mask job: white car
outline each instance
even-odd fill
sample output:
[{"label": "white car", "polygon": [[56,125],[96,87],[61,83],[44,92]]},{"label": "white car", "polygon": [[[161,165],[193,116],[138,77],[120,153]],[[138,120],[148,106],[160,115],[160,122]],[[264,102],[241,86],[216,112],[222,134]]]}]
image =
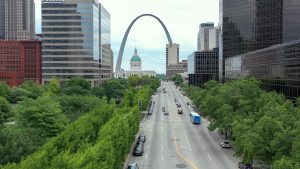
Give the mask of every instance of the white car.
[{"label": "white car", "polygon": [[231,148],[231,146],[229,140],[222,140],[220,144],[221,147],[224,148]]}]

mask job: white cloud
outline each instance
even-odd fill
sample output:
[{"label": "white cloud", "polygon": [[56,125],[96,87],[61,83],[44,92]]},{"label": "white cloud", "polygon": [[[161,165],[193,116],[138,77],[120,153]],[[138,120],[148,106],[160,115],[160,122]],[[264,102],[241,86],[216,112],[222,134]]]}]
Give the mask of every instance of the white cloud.
[{"label": "white cloud", "polygon": [[[151,0],[99,0],[111,14],[112,40],[112,46],[114,53],[114,61],[116,62],[121,42],[124,34],[127,28],[133,19],[138,16],[145,13],[150,13],[156,15],[164,22],[172,37],[174,43],[180,43],[180,55],[181,59],[186,59],[187,55],[194,51],[196,48],[196,43],[199,24],[203,22],[214,22],[217,26],[219,17],[219,0],[161,0],[157,1]],[[155,19],[148,17],[144,17],[137,21],[129,35],[124,53],[122,68],[129,68],[129,60],[133,53],[135,44],[139,50],[140,55],[143,60],[148,63],[142,63],[146,69],[151,64],[151,68],[161,73],[165,71],[165,45],[167,42],[163,29]],[[153,54],[158,55],[159,59],[147,59]],[[40,25],[40,8],[39,8],[37,20],[37,25]],[[36,6],[40,6],[40,0],[36,0]],[[37,30],[39,30],[41,26],[37,26]]]}]

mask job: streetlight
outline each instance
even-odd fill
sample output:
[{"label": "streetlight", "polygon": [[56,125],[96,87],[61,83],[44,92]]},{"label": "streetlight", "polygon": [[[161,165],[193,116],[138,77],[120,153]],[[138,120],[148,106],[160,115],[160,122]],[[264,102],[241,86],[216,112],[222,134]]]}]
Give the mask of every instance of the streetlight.
[{"label": "streetlight", "polygon": [[139,109],[141,112],[142,108],[142,100],[139,100],[138,103]]}]

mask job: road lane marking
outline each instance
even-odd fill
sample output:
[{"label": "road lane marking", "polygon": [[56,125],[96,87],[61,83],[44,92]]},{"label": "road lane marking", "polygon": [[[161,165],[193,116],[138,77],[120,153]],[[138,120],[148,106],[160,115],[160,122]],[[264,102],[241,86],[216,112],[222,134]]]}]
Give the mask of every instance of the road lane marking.
[{"label": "road lane marking", "polygon": [[162,161],[164,158],[163,154],[161,157]]},{"label": "road lane marking", "polygon": [[190,166],[194,169],[198,169],[198,167],[191,161],[184,156],[183,156],[179,150],[176,139],[175,131],[173,129],[173,136],[176,149],[177,154],[185,161],[189,164],[190,164]]},{"label": "road lane marking", "polygon": [[182,149],[189,149],[189,147],[185,146],[178,146]]},{"label": "road lane marking", "polygon": [[188,144],[189,149],[191,150],[189,151],[192,151],[191,147],[186,134],[185,129],[184,131],[185,137]]},{"label": "road lane marking", "polygon": [[202,149],[203,147],[203,150],[206,150],[205,146],[203,145]]},{"label": "road lane marking", "polygon": [[147,158],[147,153],[145,156],[146,160]]},{"label": "road lane marking", "polygon": [[195,129],[193,129],[193,130],[198,138],[200,140],[201,140]]},{"label": "road lane marking", "polygon": [[148,150],[150,148],[149,144],[148,146]]}]

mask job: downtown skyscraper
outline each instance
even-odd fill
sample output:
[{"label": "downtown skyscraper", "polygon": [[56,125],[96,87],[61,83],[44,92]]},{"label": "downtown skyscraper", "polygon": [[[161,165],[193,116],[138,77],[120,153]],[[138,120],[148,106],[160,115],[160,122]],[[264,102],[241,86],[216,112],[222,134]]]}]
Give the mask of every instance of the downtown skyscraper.
[{"label": "downtown skyscraper", "polygon": [[0,40],[24,40],[33,39],[35,35],[35,5],[34,0],[1,0],[0,3]]},{"label": "downtown skyscraper", "polygon": [[100,33],[101,39],[100,37],[101,50],[100,54],[101,58],[100,61],[101,67],[100,72],[101,70],[101,81],[104,81],[112,78],[113,76],[113,52],[111,48],[111,29],[110,18],[110,14],[101,3],[99,9],[100,15],[100,21],[99,19],[100,25]]},{"label": "downtown skyscraper", "polygon": [[220,77],[222,81],[248,77],[254,77],[262,81],[263,87],[268,90],[274,90],[284,94],[289,98],[294,99],[300,96],[300,33],[300,0],[265,0],[261,1],[257,0],[246,1],[234,0],[220,0],[220,18],[221,32],[219,56],[220,70]]},{"label": "downtown skyscraper", "polygon": [[199,27],[199,29],[197,41],[197,51],[212,51],[213,49],[218,47],[219,43],[219,31],[218,27],[215,27],[213,22],[209,22],[205,23],[201,23]]},{"label": "downtown skyscraper", "polygon": [[41,41],[34,39],[35,33],[35,5],[34,0],[0,0],[0,80],[5,82],[11,86],[17,86],[21,84],[26,80],[34,81],[37,83],[41,83]]},{"label": "downtown skyscraper", "polygon": [[[43,83],[49,82],[52,78],[56,77],[62,80],[69,79],[73,77],[79,76],[91,82],[91,85],[96,85],[100,83],[101,79],[101,66],[104,61],[102,55],[106,52],[101,44],[102,35],[101,32],[101,5],[98,1],[92,0],[79,0],[75,1],[71,0],[43,0],[42,5],[42,17],[43,51],[43,65],[42,69],[43,73]],[[105,41],[110,49],[110,27],[107,35],[109,35]]]}]

